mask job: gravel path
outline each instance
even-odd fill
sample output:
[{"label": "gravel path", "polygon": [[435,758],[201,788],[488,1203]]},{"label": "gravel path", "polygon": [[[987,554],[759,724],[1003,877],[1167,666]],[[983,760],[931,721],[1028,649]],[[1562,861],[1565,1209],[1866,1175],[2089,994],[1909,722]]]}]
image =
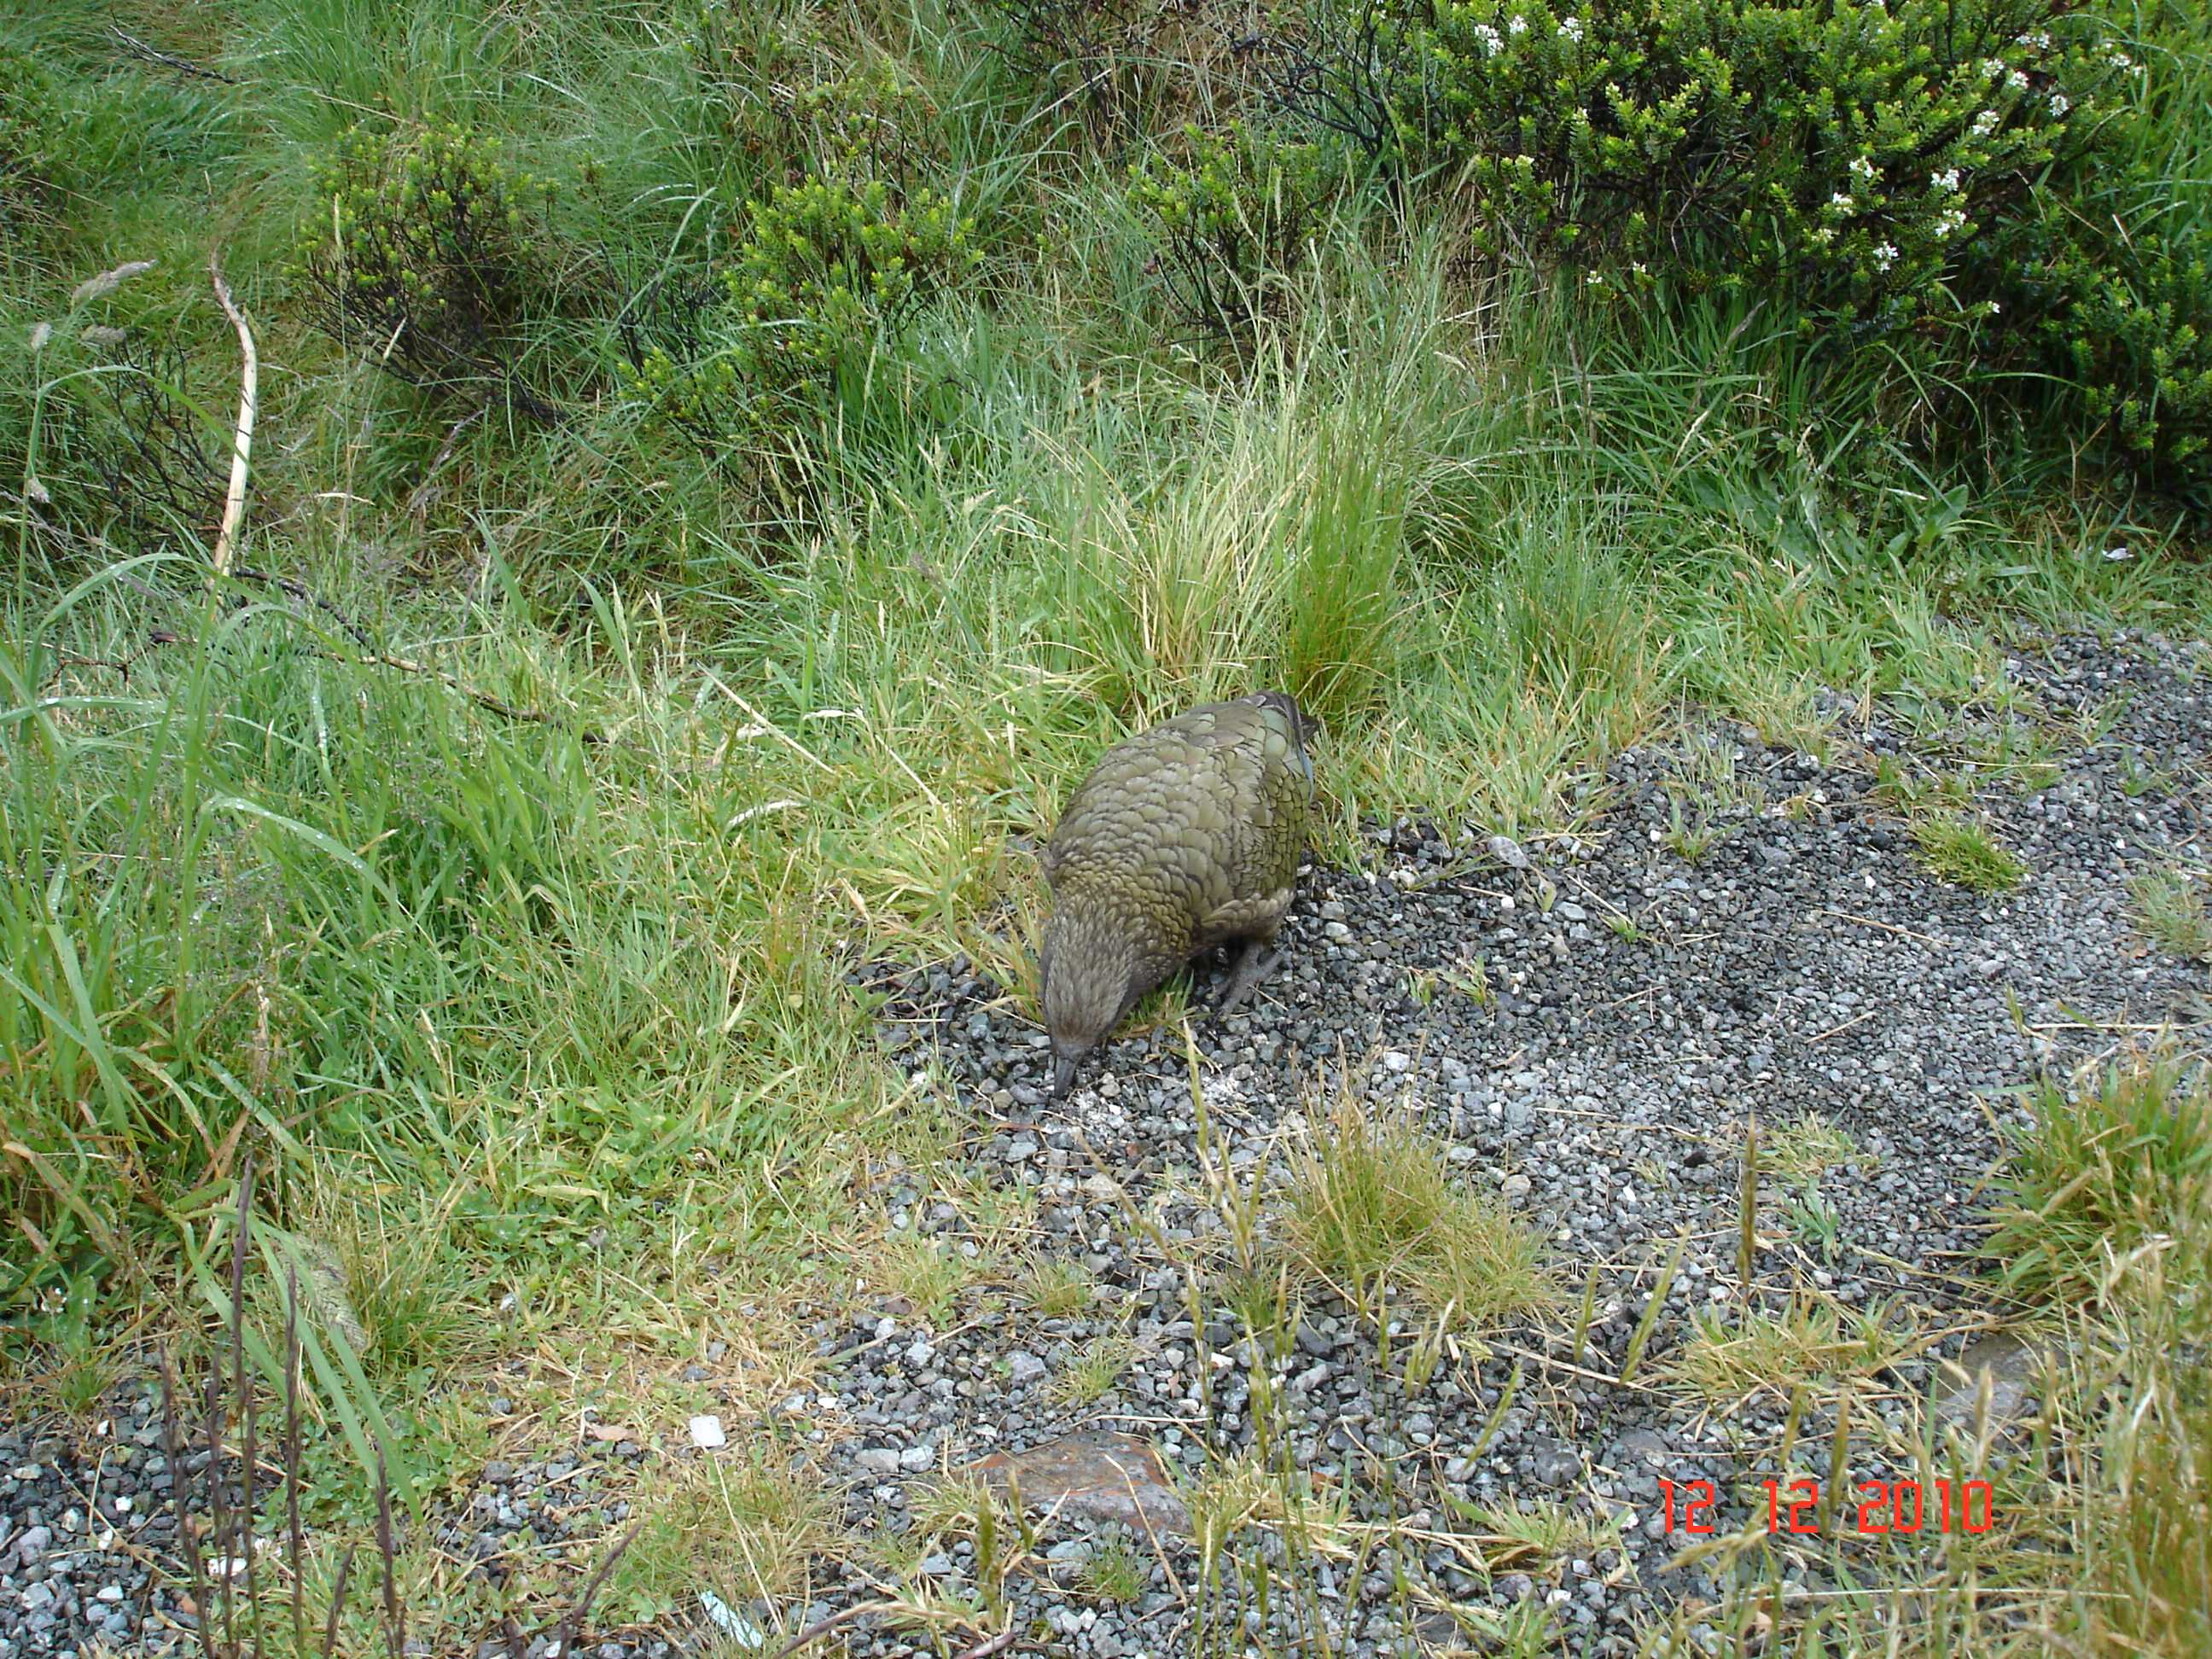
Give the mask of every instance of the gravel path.
[{"label": "gravel path", "polygon": [[[2170,1022],[2203,1039],[2207,970],[2148,946],[2130,924],[2130,876],[2158,863],[2205,864],[2212,650],[2067,640],[2010,663],[2011,708],[1969,709],[1917,738],[1900,708],[1842,720],[1827,765],[1724,723],[1620,756],[1583,830],[1521,847],[1408,823],[1376,830],[1368,869],[1308,872],[1276,975],[1224,1029],[1200,1028],[1200,1077],[1222,1168],[1263,1192],[1311,1126],[1314,1079],[1349,1056],[1366,1097],[1417,1114],[1470,1187],[1495,1194],[1546,1237],[1568,1291],[1565,1315],[1468,1348],[1410,1387],[1401,1340],[1385,1358],[1371,1323],[1313,1290],[1279,1352],[1249,1339],[1224,1300],[1230,1224],[1197,1170],[1197,1126],[1179,1036],[1143,1033],[1103,1048],[1068,1102],[1048,1103],[1046,1041],[963,965],[869,973],[899,1065],[953,1091],[974,1130],[965,1171],[893,1170],[872,1195],[897,1230],[966,1243],[978,1182],[1034,1197],[1045,1252],[1081,1264],[1105,1291],[1091,1310],[1046,1319],[979,1282],[933,1323],[895,1304],[820,1334],[823,1376],[780,1415],[815,1443],[857,1534],[890,1560],[943,1470],[1097,1425],[1146,1436],[1186,1483],[1255,1449],[1344,1506],[1334,1536],[1368,1547],[1299,1558],[1299,1594],[1248,1605],[1267,1543],[1249,1532],[1231,1545],[1218,1594],[1196,1597],[1202,1559],[1188,1543],[1056,1523],[1011,1589],[1017,1626],[1100,1659],[1230,1650],[1224,1619],[1355,1654],[1451,1650],[1481,1618],[1547,1608],[1571,1651],[1630,1652],[1639,1624],[1716,1586],[1698,1567],[1668,1575],[1658,1481],[1715,1480],[1724,1528],[1747,1520],[1730,1489],[1772,1472],[1786,1401],[1770,1391],[1731,1404],[1660,1387],[1702,1306],[1733,1310],[1739,1164],[1747,1114],[1801,1159],[1830,1130],[1815,1202],[1778,1171],[1764,1188],[1759,1279],[1778,1312],[1794,1285],[1841,1316],[1930,1342],[1893,1366],[1877,1413],[1893,1422],[1984,1320],[1963,1281],[2009,1090]],[[102,1450],[30,1431],[0,1433],[0,1659],[116,1637],[144,1608],[146,1569],[104,1531],[161,1549],[145,1508],[119,1520],[87,1498]],[[1954,775],[1972,764],[1985,820],[2028,872],[2013,890],[1983,896],[1931,877],[1875,772],[1885,755]],[[560,1469],[573,1513],[617,1449],[595,1446],[489,1470],[447,1534],[464,1552]],[[160,1506],[159,1454],[109,1440],[100,1490]],[[1662,1261],[1688,1240],[1635,1387],[1614,1386]],[[966,1540],[906,1551],[916,1577],[957,1598],[976,1568]],[[1497,1517],[1544,1501],[1573,1526],[1543,1547],[1502,1549]],[[779,1623],[826,1617],[877,1592],[832,1567],[815,1605],[773,1610]],[[837,1633],[858,1654],[933,1652],[927,1644],[858,1620]],[[1593,1316],[1577,1370],[1561,1337],[1593,1276]],[[1136,1563],[1128,1600],[1101,1595],[1103,1559]],[[665,1649],[671,1632],[607,1642],[605,1656]],[[1080,1368],[1094,1360],[1112,1382],[1079,1404]],[[1696,863],[1682,857],[1680,825],[1711,833]]]}]

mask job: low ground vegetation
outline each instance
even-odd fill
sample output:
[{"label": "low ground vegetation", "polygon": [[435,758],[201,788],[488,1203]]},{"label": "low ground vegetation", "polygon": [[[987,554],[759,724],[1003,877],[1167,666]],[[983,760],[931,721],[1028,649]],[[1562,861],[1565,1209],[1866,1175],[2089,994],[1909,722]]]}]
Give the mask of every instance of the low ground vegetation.
[{"label": "low ground vegetation", "polygon": [[[1695,715],[1869,780],[1903,870],[1998,918],[2032,901],[2086,755],[2138,811],[2203,799],[2202,763],[2122,738],[2125,700],[2032,695],[2019,661],[2062,630],[2203,637],[2212,416],[2206,19],[2196,4],[1897,0],[1887,7],[1198,4],[1085,0],[514,9],[60,1],[0,21],[0,532],[14,550],[0,644],[0,1349],[10,1425],[118,1417],[161,1443],[149,1356],[225,1364],[265,1425],[302,1417],[289,1490],[304,1522],[253,1642],[370,1651],[405,1617],[441,1652],[515,1626],[796,1632],[832,1590],[872,1585],[884,1626],[974,1652],[1047,1580],[1101,1608],[1168,1594],[1159,1553],[1133,1532],[1058,1559],[1017,1504],[959,1483],[896,1536],[870,1532],[799,1420],[856,1318],[948,1346],[978,1306],[1034,1324],[1055,1410],[1121,1401],[1146,1346],[1037,1193],[971,1158],[980,1114],[1018,1107],[884,1056],[863,965],[892,960],[994,986],[980,1043],[1031,1007],[1036,842],[1100,745],[1191,701],[1279,684],[1328,721],[1317,864],[1378,870],[1376,834],[1545,846],[1634,799],[1606,763]],[[1840,1307],[1816,1278],[1860,1247],[1837,1191],[1880,1176],[1863,1121],[1784,1102],[1712,1212],[1732,1251],[1802,1253],[1801,1281],[1692,1305],[1663,1247],[1618,1296],[1455,1150],[1450,1125],[1369,1109],[1378,1055],[1313,1057],[1297,1142],[1232,1163],[1197,1066],[1187,1164],[1108,1201],[1224,1371],[1242,1438],[1182,1470],[1203,1552],[1191,1641],[1224,1652],[1251,1605],[1336,1615],[1316,1587],[1385,1579],[1395,1620],[1431,1642],[1482,1588],[1620,1550],[1615,1519],[1532,1492],[1450,1514],[1480,1559],[1456,1602],[1409,1565],[1443,1522],[1348,1454],[1332,1486],[1300,1465],[1291,1364],[1305,1310],[1337,1309],[1414,1391],[1520,1346],[1640,1397],[1782,1401],[1790,1430],[1995,1474],[2016,1525],[1930,1564],[1899,1547],[1838,1557],[1809,1601],[1746,1539],[1711,1553],[1723,1591],[1632,1633],[1655,1650],[1915,1641],[2131,1654],[2202,1645],[2212,1414],[2199,1379],[2212,1210],[2199,1024],[2181,1000],[2045,1017],[2116,1022],[2100,1067],[2025,1096],[1967,1277],[1880,1310]],[[2027,1424],[2040,1466],[1864,1401],[1936,1341],[1962,1297],[2001,1309],[2058,1360]],[[1690,890],[1833,805],[1814,771],[1784,786],[1692,744],[1638,823]],[[2112,877],[2123,929],[2160,974],[2205,973],[2204,848],[2176,836]],[[498,1468],[578,1480],[578,1435],[607,1451],[604,1532],[539,1538]],[[1473,937],[1455,958],[1401,967],[1411,1006],[1493,1019],[1528,988]],[[243,542],[210,563],[234,455],[240,342],[209,283],[214,257],[247,317],[260,360]],[[1607,951],[1710,950],[1655,897],[1590,910]],[[1510,1651],[1581,1641],[1535,1596],[1465,1616]],[[723,1462],[672,1455],[706,1412],[787,1426]],[[1844,1607],[1850,1574],[1933,1613],[1915,1632]],[[1596,900],[1492,870],[1522,916]],[[454,1512],[513,1540],[462,1566]],[[712,1608],[696,1594],[707,1554],[745,1564]],[[1876,708],[1901,740],[1858,748]],[[1176,1030],[1178,987],[1140,1012]]]}]

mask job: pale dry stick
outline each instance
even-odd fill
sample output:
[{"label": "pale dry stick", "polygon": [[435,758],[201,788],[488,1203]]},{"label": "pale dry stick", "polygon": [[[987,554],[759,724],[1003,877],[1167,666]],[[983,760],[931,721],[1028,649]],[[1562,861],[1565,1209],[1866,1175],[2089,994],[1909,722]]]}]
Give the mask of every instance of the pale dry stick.
[{"label": "pale dry stick", "polygon": [[1860,1014],[1832,1027],[1808,1039],[1808,1046],[1826,1041],[1875,1017],[1882,1010],[1879,1006],[1864,1011]]},{"label": "pale dry stick", "polygon": [[1935,936],[1907,927],[1831,908],[1824,908],[1816,913],[1862,926],[1895,933],[1940,947],[1948,947],[1950,942]]},{"label": "pale dry stick", "polygon": [[131,56],[169,70],[186,77],[209,80],[232,85],[238,84],[236,77],[204,66],[191,60],[152,46],[111,22],[108,26],[108,33]]},{"label": "pale dry stick", "polygon": [[214,572],[217,578],[228,574],[243,515],[250,466],[250,454],[258,404],[258,352],[250,326],[235,303],[220,268],[219,255],[210,254],[210,269],[216,296],[239,335],[242,355],[240,398],[225,508],[213,554]]},{"label": "pale dry stick", "polygon": [[901,1613],[906,1610],[906,1604],[896,1601],[879,1601],[854,1605],[838,1611],[804,1628],[775,1651],[770,1659],[785,1659],[820,1638],[861,1618],[873,1614]]}]

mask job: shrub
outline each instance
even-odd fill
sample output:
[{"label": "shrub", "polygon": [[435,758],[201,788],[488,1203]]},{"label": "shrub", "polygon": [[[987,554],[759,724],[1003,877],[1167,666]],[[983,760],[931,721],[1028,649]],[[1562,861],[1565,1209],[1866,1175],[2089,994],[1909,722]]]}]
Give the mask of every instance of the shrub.
[{"label": "shrub", "polygon": [[498,139],[475,136],[458,126],[434,124],[416,133],[360,124],[348,131],[318,173],[319,191],[335,211],[336,235],[324,224],[310,227],[297,270],[315,298],[315,319],[326,332],[421,388],[480,399],[491,391],[540,418],[551,414],[550,404],[519,378],[530,324],[562,310],[557,240],[547,216],[555,188],[505,161]]},{"label": "shrub", "polygon": [[864,383],[878,349],[930,295],[979,264],[971,222],[960,217],[949,198],[925,182],[943,161],[942,137],[921,86],[894,64],[878,59],[850,75],[795,88],[777,85],[754,100],[745,129],[762,147],[755,153],[769,181],[740,209],[734,251],[708,281],[665,289],[648,297],[625,326],[628,386],[646,401],[651,422],[672,425],[716,459],[732,450],[755,456],[802,447],[855,383]]},{"label": "shrub", "polygon": [[[2138,94],[2138,69],[2099,17],[2061,0],[1639,0],[1573,8],[1543,0],[1374,0],[1341,18],[1322,14],[1282,52],[1277,98],[1317,125],[1350,134],[1401,171],[1455,181],[1474,210],[1479,249],[1584,270],[1591,285],[1772,295],[1792,307],[1807,337],[1848,348],[1881,338],[1925,376],[1993,395],[2061,385],[2079,416],[2140,470],[2190,488],[2212,482],[2212,308],[2203,228],[2175,206],[2175,157],[2140,129],[2196,119],[2178,109],[2155,112]],[[2200,27],[2182,20],[2174,58],[2187,59]],[[2130,149],[2159,155],[2136,169],[2123,165]]]},{"label": "shrub", "polygon": [[918,303],[977,263],[969,223],[957,217],[947,198],[927,188],[902,192],[884,180],[817,175],[797,185],[778,185],[746,205],[746,226],[738,250],[721,274],[704,324],[684,328],[673,350],[665,332],[657,343],[633,333],[630,382],[654,411],[715,454],[733,442],[750,447],[825,410],[846,371],[862,369],[878,343],[904,320]]},{"label": "shrub", "polygon": [[1280,313],[1287,276],[1304,258],[1316,216],[1325,210],[1338,178],[1334,150],[1316,143],[1285,142],[1263,129],[1233,121],[1218,134],[1186,128],[1187,155],[1176,161],[1156,150],[1131,173],[1131,194],[1156,248],[1155,264],[1177,309],[1198,325],[1222,336],[1245,335],[1264,317]]},{"label": "shrub", "polygon": [[23,326],[20,314],[0,330],[0,477],[28,481],[20,500],[35,544],[61,557],[121,545],[143,548],[173,535],[203,533],[220,506],[228,473],[215,447],[220,433],[193,395],[190,359],[177,340],[155,330],[119,328],[94,319],[106,314],[107,295],[149,267],[134,262],[80,283],[63,314]]},{"label": "shrub", "polygon": [[702,9],[689,43],[694,66],[723,137],[733,145],[751,182],[796,185],[817,170],[848,177],[912,180],[944,159],[934,111],[921,82],[892,61],[878,57],[843,76],[826,76],[832,58],[815,34],[753,13],[711,5]]},{"label": "shrub", "polygon": [[1539,0],[1447,0],[1421,43],[1433,100],[1425,123],[1430,143],[1462,168],[1485,212],[1484,234],[1592,264],[1609,259],[1646,269],[1691,252],[1684,274],[1725,287],[1769,289],[1787,283],[1823,308],[1892,328],[1957,316],[1963,306],[1950,284],[1976,233],[2022,200],[2037,176],[2080,153],[2111,70],[2084,30],[2069,27],[2046,0],[1898,0],[1897,5],[1781,4],[1765,0],[1653,0],[1554,13]]},{"label": "shrub", "polygon": [[2113,48],[2113,64],[2139,84],[2134,100],[2101,128],[2087,165],[2041,181],[2018,218],[1977,244],[1978,279],[2023,326],[2022,363],[2066,382],[2078,407],[2077,426],[2096,430],[2136,469],[2161,483],[2202,492],[2212,477],[2212,239],[2202,159],[2187,152],[2206,76],[2177,71],[2169,84],[2148,88],[2126,54]]}]

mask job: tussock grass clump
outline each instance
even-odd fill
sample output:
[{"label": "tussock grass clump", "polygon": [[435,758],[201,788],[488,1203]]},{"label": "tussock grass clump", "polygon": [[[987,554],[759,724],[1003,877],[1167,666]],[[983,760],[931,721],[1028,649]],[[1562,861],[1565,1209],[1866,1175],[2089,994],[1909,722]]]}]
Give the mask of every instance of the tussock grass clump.
[{"label": "tussock grass clump", "polygon": [[1829,1169],[1874,1161],[1847,1128],[1809,1112],[1781,1125],[1762,1129],[1759,1152],[1765,1164],[1783,1175],[1801,1180],[1816,1179]]},{"label": "tussock grass clump", "polygon": [[1944,813],[1922,817],[1911,826],[1921,863],[1935,876],[1978,893],[1999,893],[2016,886],[2027,872],[2025,865],[1979,819],[1959,814]]},{"label": "tussock grass clump", "polygon": [[2177,956],[2193,960],[2212,959],[2212,910],[2208,910],[2202,878],[2172,866],[2146,871],[2130,882],[2140,930],[2158,946]]},{"label": "tussock grass clump", "polygon": [[2212,1338],[2212,1072],[2168,1053],[2150,1053],[2080,1077],[2074,1090],[2047,1081],[2027,1094],[2028,1124],[2014,1127],[1996,1224],[1984,1248],[2007,1287],[2054,1310],[2067,1322],[2069,1392],[2091,1429],[2082,1438],[2087,1461],[2072,1493],[2081,1569],[2066,1606],[2067,1635],[2098,1651],[2198,1652],[2212,1637],[2212,1406],[2200,1358]]},{"label": "tussock grass clump", "polygon": [[2166,1240],[2201,1269],[2212,1254],[2212,1239],[2193,1225],[2212,1212],[2212,1076],[2170,1059],[2108,1071],[2072,1094],[2059,1082],[2045,1080],[2027,1092],[2028,1125],[2013,1131],[2005,1177],[2008,1194],[1987,1249],[2006,1265],[2006,1282],[2023,1291],[2076,1298],[2097,1294],[2132,1253]]},{"label": "tussock grass clump", "polygon": [[1546,1272],[1541,1241],[1498,1203],[1470,1192],[1450,1178],[1443,1143],[1420,1129],[1401,1108],[1370,1108],[1347,1081],[1315,1141],[1297,1154],[1283,1193],[1282,1237],[1296,1261],[1371,1316],[1381,1318],[1395,1293],[1412,1298],[1430,1316],[1454,1328],[1478,1331],[1555,1304],[1558,1290]]},{"label": "tussock grass clump", "polygon": [[723,1599],[738,1605],[757,1597],[779,1602],[807,1583],[811,1563],[836,1537],[836,1508],[831,1491],[820,1474],[771,1445],[664,1466],[635,1504],[644,1522],[601,1590],[601,1617],[640,1621],[659,1618],[690,1602],[701,1587],[702,1562],[710,1562]]},{"label": "tussock grass clump", "polygon": [[1091,1308],[1100,1291],[1095,1276],[1081,1263],[1065,1257],[1033,1255],[1023,1260],[1014,1282],[1015,1294],[1040,1315],[1048,1317],[1066,1317],[1079,1315]]},{"label": "tussock grass clump", "polygon": [[1910,1336],[1891,1328],[1883,1311],[1852,1312],[1813,1297],[1799,1297],[1779,1316],[1752,1311],[1731,1324],[1724,1314],[1701,1309],[1692,1316],[1692,1332],[1670,1361],[1674,1376],[1713,1399],[1729,1399],[1765,1390],[1785,1397],[1794,1385],[1817,1381],[1836,1387],[1880,1370],[1905,1352]]},{"label": "tussock grass clump", "polygon": [[8,97],[0,103],[0,225],[18,236],[50,225],[54,218],[61,179],[66,176],[70,125],[54,77],[34,55],[0,43],[0,82],[8,88]]}]

